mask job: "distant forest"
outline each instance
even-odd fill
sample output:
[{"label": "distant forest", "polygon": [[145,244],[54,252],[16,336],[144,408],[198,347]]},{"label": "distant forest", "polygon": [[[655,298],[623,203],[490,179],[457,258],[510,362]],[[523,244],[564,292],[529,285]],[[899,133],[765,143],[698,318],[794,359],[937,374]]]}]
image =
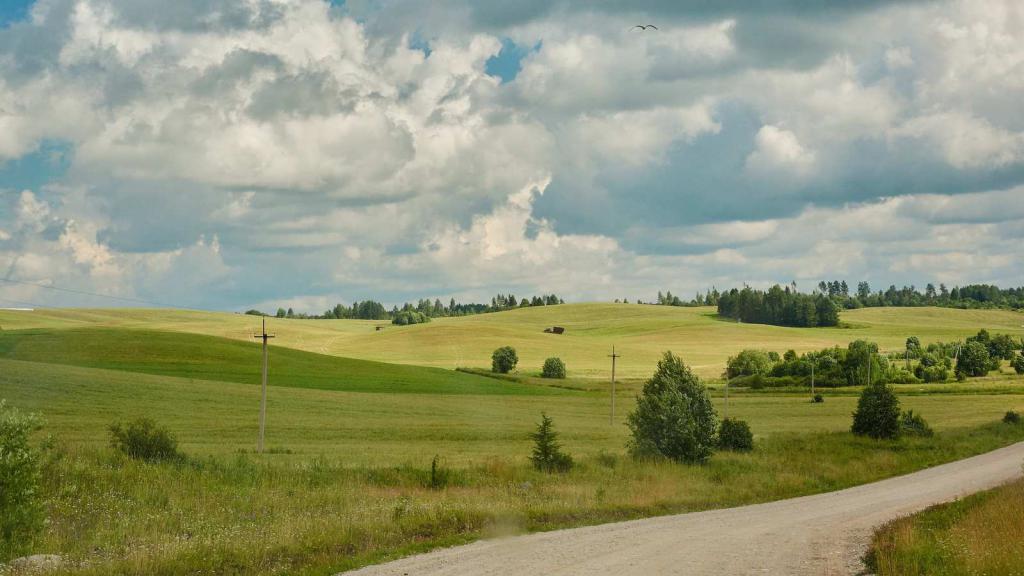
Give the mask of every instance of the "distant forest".
[{"label": "distant forest", "polygon": [[[407,302],[402,307],[394,306],[389,310],[382,303],[372,300],[358,301],[349,306],[340,303],[319,315],[294,312],[291,308],[279,308],[274,316],[281,318],[320,319],[352,319],[391,320],[396,324],[412,324],[426,322],[431,318],[453,316],[461,316],[494,312],[525,307],[565,304],[563,300],[554,294],[518,299],[512,294],[499,294],[492,298],[490,304],[470,303],[457,303],[453,297],[446,306],[440,299],[420,299],[415,303]],[[270,315],[254,309],[245,313],[252,315]]]},{"label": "distant forest", "polygon": [[775,285],[765,291],[745,287],[721,292],[714,288],[705,294],[698,293],[694,300],[684,301],[668,292],[658,294],[657,304],[679,306],[716,306],[721,316],[744,322],[802,327],[833,326],[838,324],[839,309],[853,309],[865,307],[905,307],[934,306],[966,309],[985,308],[1024,309],[1024,287],[1002,289],[993,285],[977,284],[949,289],[942,283],[937,288],[929,282],[922,292],[914,286],[905,286],[899,289],[893,284],[886,290],[873,292],[868,282],[859,282],[853,294],[846,281],[822,281],[811,294],[798,292],[795,284],[785,286]]},{"label": "distant forest", "polygon": [[[754,289],[747,286],[723,291],[713,288],[686,301],[670,292],[658,292],[657,300],[649,304],[673,306],[716,306],[721,316],[743,322],[799,327],[838,326],[840,310],[867,307],[907,307],[932,306],[967,309],[986,308],[1024,309],[1024,287],[1002,289],[995,285],[977,284],[948,288],[943,284],[927,284],[923,292],[912,285],[901,288],[892,285],[886,290],[872,291],[868,282],[859,282],[853,292],[846,281],[822,281],[809,293],[799,292],[795,284],[775,285],[767,290]],[[296,313],[291,309],[279,308],[274,316],[281,318],[390,320],[396,324],[411,324],[428,322],[431,318],[489,313],[525,307],[564,304],[564,300],[554,294],[518,299],[514,294],[498,294],[488,303],[458,303],[452,297],[447,304],[438,299],[422,299],[389,309],[376,300],[358,301],[349,306],[339,304],[321,314]],[[268,315],[258,310],[248,310],[245,314]]]}]

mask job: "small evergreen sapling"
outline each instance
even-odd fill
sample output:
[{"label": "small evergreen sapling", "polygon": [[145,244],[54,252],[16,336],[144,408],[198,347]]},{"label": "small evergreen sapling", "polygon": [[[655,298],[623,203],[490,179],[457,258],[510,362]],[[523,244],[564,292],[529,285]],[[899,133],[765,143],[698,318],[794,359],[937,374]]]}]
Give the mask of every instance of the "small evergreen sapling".
[{"label": "small evergreen sapling", "polygon": [[557,439],[558,434],[553,430],[553,420],[543,412],[542,419],[538,425],[536,431],[530,434],[530,438],[534,441],[534,447],[530,459],[534,467],[538,470],[550,473],[557,472],[567,472],[573,465],[572,457],[562,451],[561,446]]},{"label": "small evergreen sapling", "polygon": [[893,439],[898,437],[901,430],[899,401],[891,387],[879,382],[865,387],[858,401],[857,408],[853,416],[852,433],[859,436],[868,436],[875,439]]}]

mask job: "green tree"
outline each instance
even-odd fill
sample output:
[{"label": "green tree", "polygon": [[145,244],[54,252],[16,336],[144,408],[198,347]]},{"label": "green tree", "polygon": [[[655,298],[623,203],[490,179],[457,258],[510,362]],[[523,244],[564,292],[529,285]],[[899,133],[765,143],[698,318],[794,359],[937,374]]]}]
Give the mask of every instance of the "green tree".
[{"label": "green tree", "polygon": [[0,562],[28,551],[34,538],[43,527],[44,510],[39,488],[40,480],[40,456],[30,443],[31,435],[41,427],[41,419],[36,415],[22,413],[7,405],[6,401],[0,399]]},{"label": "green tree", "polygon": [[573,464],[572,457],[563,452],[557,438],[558,434],[554,431],[553,420],[542,412],[542,419],[534,432],[529,435],[534,442],[534,447],[530,459],[535,468],[548,473],[569,471]]},{"label": "green tree", "polygon": [[994,359],[999,360],[1012,360],[1018,343],[1008,334],[998,334],[990,339],[987,344],[990,356]]},{"label": "green tree", "polygon": [[1024,375],[1024,355],[1018,353],[1011,362],[1011,365],[1014,369],[1018,375]]},{"label": "green tree", "polygon": [[984,376],[988,373],[992,366],[992,360],[987,347],[982,341],[975,340],[966,343],[961,349],[957,359],[956,372],[967,376]]},{"label": "green tree", "polygon": [[854,435],[867,436],[877,439],[892,439],[898,437],[900,433],[900,414],[899,401],[891,387],[881,383],[876,383],[865,387],[860,396],[856,410],[853,415],[853,423],[851,429]]},{"label": "green tree", "polygon": [[546,359],[543,365],[542,372],[542,378],[564,379],[566,376],[566,370],[564,362],[560,358],[554,357]]},{"label": "green tree", "polygon": [[286,310],[283,308],[278,308],[278,309],[275,316],[278,318],[285,318],[286,316]]},{"label": "green tree", "polygon": [[921,348],[921,344],[919,338],[915,336],[910,336],[906,341],[905,348],[909,353],[911,357],[916,357],[919,355]]},{"label": "green tree", "polygon": [[741,376],[760,375],[768,375],[771,371],[774,364],[766,351],[748,349],[742,351],[734,357],[730,357],[727,361],[727,368],[726,375],[730,378]]},{"label": "green tree", "polygon": [[627,422],[632,434],[628,447],[635,456],[662,456],[676,461],[689,462],[702,462],[713,454],[717,429],[717,417],[705,387],[680,358],[666,351],[651,379],[646,382],[641,393],[637,398],[636,410],[629,415]]},{"label": "green tree", "polygon": [[842,369],[848,385],[867,385],[882,381],[889,364],[884,357],[878,354],[878,348],[877,344],[863,340],[856,340],[848,345],[847,352],[842,361]]},{"label": "green tree", "polygon": [[518,362],[518,357],[514,348],[510,346],[504,346],[495,350],[492,355],[492,371],[498,373],[507,373],[515,369]]}]

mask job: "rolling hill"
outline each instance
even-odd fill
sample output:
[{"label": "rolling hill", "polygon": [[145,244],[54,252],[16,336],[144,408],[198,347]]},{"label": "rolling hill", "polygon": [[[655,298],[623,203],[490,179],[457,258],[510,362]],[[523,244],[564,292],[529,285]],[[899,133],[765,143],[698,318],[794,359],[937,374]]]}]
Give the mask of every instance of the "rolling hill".
[{"label": "rolling hill", "polygon": [[[679,308],[630,304],[574,304],[520,309],[484,315],[435,319],[432,323],[403,327],[393,326],[386,321],[270,319],[269,326],[277,335],[274,346],[351,358],[443,368],[489,366],[491,352],[498,346],[511,345],[518,350],[520,372],[536,373],[547,356],[560,356],[566,363],[571,378],[608,378],[608,355],[613,345],[621,356],[618,374],[625,379],[649,376],[660,354],[668,349],[682,356],[703,377],[718,377],[728,356],[746,348],[764,348],[782,352],[791,348],[799,352],[866,339],[878,342],[883,350],[901,350],[910,334],[925,342],[963,338],[981,329],[1024,336],[1024,313],[1002,310],[963,310],[940,308],[871,308],[842,312],[842,327],[806,329],[736,323],[719,319],[712,308]],[[0,325],[3,329],[108,327],[197,333],[248,341],[259,326],[259,317],[227,313],[142,309],[47,309],[30,312],[0,311]],[[565,335],[544,334],[543,328],[555,325],[566,327]]]}]

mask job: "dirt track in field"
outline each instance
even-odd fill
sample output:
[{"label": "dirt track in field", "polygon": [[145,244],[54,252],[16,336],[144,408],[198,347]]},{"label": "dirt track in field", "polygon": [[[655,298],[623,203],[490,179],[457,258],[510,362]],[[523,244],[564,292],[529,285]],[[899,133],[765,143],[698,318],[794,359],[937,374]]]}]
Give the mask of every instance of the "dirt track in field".
[{"label": "dirt track in field", "polygon": [[346,573],[350,576],[618,575],[678,574],[683,575],[760,574],[783,575],[849,575],[863,572],[862,558],[874,527],[895,518],[1021,477],[1024,454],[1024,442],[998,450],[907,475],[839,491],[768,503],[482,541],[423,554]]}]

